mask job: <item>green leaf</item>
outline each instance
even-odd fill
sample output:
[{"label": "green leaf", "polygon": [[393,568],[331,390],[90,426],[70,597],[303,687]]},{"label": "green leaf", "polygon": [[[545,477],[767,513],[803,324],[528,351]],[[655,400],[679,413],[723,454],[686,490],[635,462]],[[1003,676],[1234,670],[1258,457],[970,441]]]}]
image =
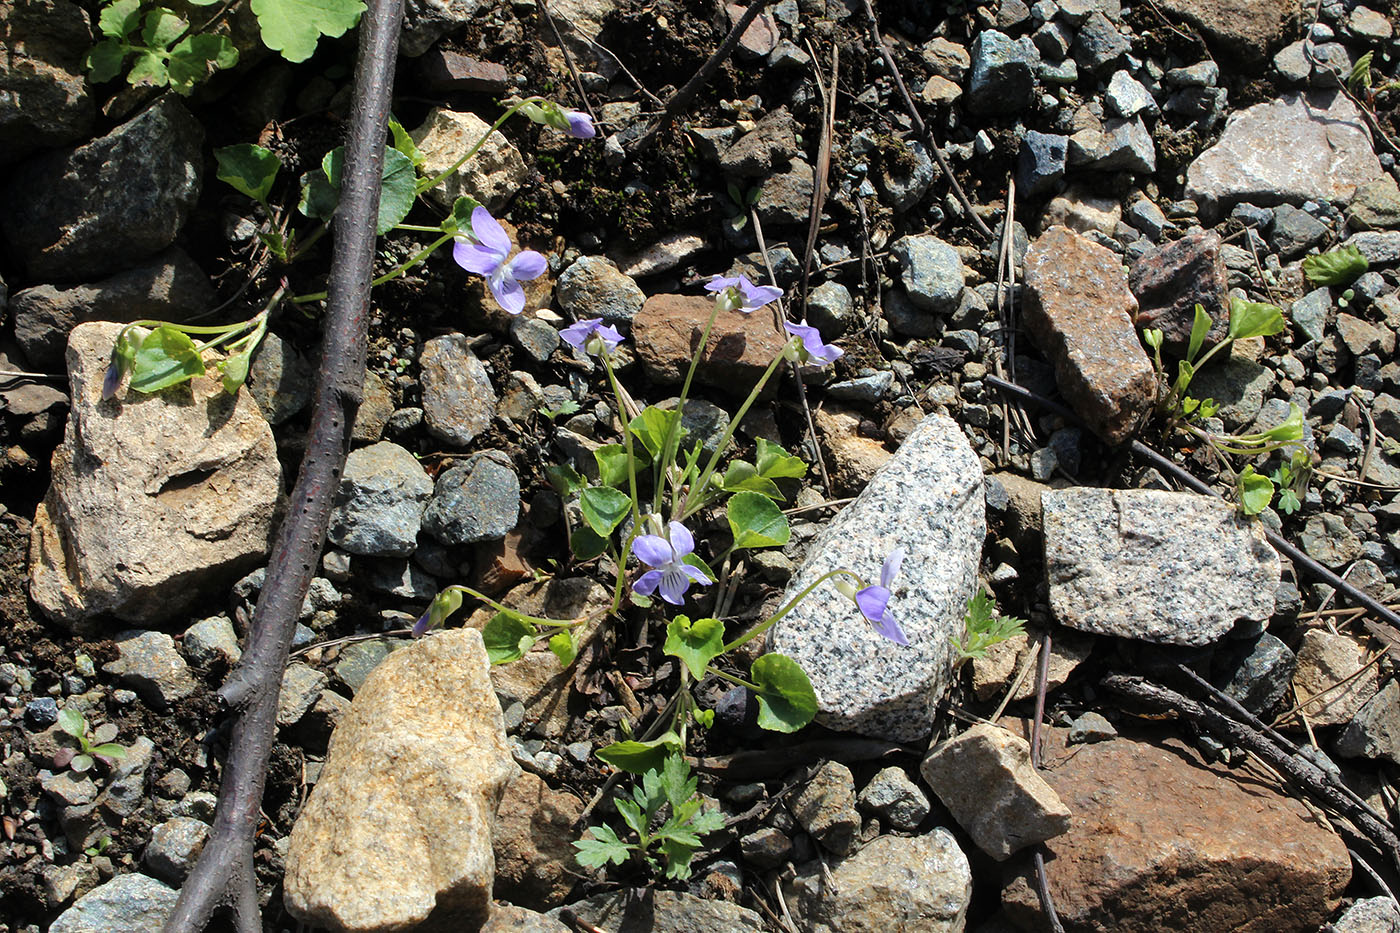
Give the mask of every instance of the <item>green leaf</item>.
[{"label": "green leaf", "polygon": [[685,615],[678,615],[669,622],[663,652],[682,661],[696,681],[703,679],[708,664],[723,653],[724,637],[724,624],[715,618],[700,619],[693,622]]},{"label": "green leaf", "polygon": [[1312,284],[1322,286],[1349,285],[1368,270],[1368,263],[1364,256],[1355,245],[1347,245],[1322,254],[1305,257],[1301,264],[1305,275]]},{"label": "green leaf", "polygon": [[1202,305],[1198,303],[1195,306],[1195,314],[1191,331],[1186,358],[1194,362],[1213,324],[1213,320],[1205,311]]},{"label": "green leaf", "polygon": [[787,520],[778,507],[769,498],[754,492],[741,492],[735,494],[727,504],[727,516],[734,538],[734,549],[780,546],[789,541],[790,531]]},{"label": "green leaf", "polygon": [[92,739],[93,743],[102,744],[113,742],[119,730],[117,725],[113,723],[106,723],[99,726],[93,731]]},{"label": "green leaf", "polygon": [[73,757],[69,764],[72,771],[79,773],[83,773],[91,769],[95,763],[93,757],[86,753],[81,753]]},{"label": "green leaf", "polygon": [[649,819],[642,806],[636,802],[621,798],[614,798],[614,804],[626,824],[642,838],[646,838]]},{"label": "green leaf", "polygon": [[221,147],[213,151],[218,165],[217,177],[248,197],[263,203],[269,194],[282,163],[274,153],[258,145],[245,143]]},{"label": "green leaf", "polygon": [[727,468],[722,481],[721,488],[728,492],[751,491],[772,499],[782,499],[782,494],[774,482],[770,479],[759,475],[759,471],[755,466],[744,461],[732,461]]},{"label": "green leaf", "polygon": [[1355,92],[1361,89],[1370,87],[1372,83],[1371,72],[1374,51],[1367,51],[1354,64],[1347,79],[1348,86]]},{"label": "green leaf", "polygon": [[339,37],[356,24],[365,5],[360,0],[251,0],[250,6],[257,18],[263,42],[270,49],[280,52],[285,59],[291,62],[302,62],[313,54],[320,36]]},{"label": "green leaf", "polygon": [[571,630],[562,630],[551,636],[548,642],[548,647],[555,655],[562,666],[566,667],[573,663],[577,655],[577,647]]},{"label": "green leaf", "polygon": [[625,448],[622,444],[609,444],[594,450],[594,458],[599,470],[600,482],[607,486],[620,488],[628,485],[628,461]]},{"label": "green leaf", "polygon": [[302,193],[297,207],[299,212],[310,219],[328,221],[332,218],[338,205],[339,193],[338,187],[330,182],[324,171],[314,170],[301,175]]},{"label": "green leaf", "polygon": [[1257,515],[1269,506],[1275,491],[1274,484],[1268,477],[1258,473],[1250,466],[1246,466],[1238,478],[1238,491],[1241,510],[1247,515]]},{"label": "green leaf", "polygon": [[[415,184],[416,172],[411,161],[396,149],[386,148],[382,173],[382,188],[376,227],[377,234],[383,235],[404,219],[411,208],[416,194]],[[302,176],[303,192],[298,208],[304,215],[314,219],[329,220],[338,205],[344,160],[343,147],[336,147],[323,157],[321,173],[310,172]]]},{"label": "green leaf", "polygon": [[674,880],[687,880],[693,873],[690,864],[698,847],[698,839],[694,845],[688,841],[677,839],[673,836],[662,840],[659,848],[665,861],[665,877]]},{"label": "green leaf", "polygon": [[591,560],[606,552],[608,545],[608,538],[597,535],[590,527],[583,526],[576,529],[570,537],[570,549],[576,560],[583,561]]},{"label": "green leaf", "polygon": [[205,366],[199,352],[188,335],[168,325],[162,325],[146,336],[135,355],[130,386],[133,390],[145,393],[152,393],[204,374]]},{"label": "green leaf", "polygon": [[450,616],[456,612],[462,605],[464,596],[461,590],[451,587],[440,592],[432,601],[426,613],[427,620],[424,630],[429,631],[442,627]]},{"label": "green leaf", "polygon": [[394,142],[393,147],[411,160],[415,168],[422,165],[426,158],[417,147],[408,131],[395,119],[391,117],[389,121],[389,126]]},{"label": "green leaf", "polygon": [[[654,459],[660,455],[661,449],[671,425],[680,420],[681,414],[675,410],[664,410],[654,406],[648,406],[630,422],[629,428],[635,437],[640,440],[650,456]],[[689,432],[682,427],[677,429],[676,437],[677,441]]]},{"label": "green leaf", "polygon": [[1150,328],[1143,331],[1143,338],[1146,345],[1156,351],[1160,351],[1164,337],[1164,332],[1159,329],[1152,329]]},{"label": "green leaf", "polygon": [[627,514],[631,507],[631,498],[620,491],[604,486],[594,486],[582,491],[580,505],[583,517],[591,529],[601,537],[607,538]]},{"label": "green leaf", "polygon": [[131,69],[127,76],[128,85],[137,86],[145,86],[162,87],[168,83],[168,74],[166,66],[161,58],[152,52],[137,49]]},{"label": "green leaf", "polygon": [[86,737],[86,722],[82,713],[72,706],[66,706],[59,713],[57,724],[62,731],[75,738],[82,739]]},{"label": "green leaf", "polygon": [[230,39],[223,35],[203,34],[188,37],[180,41],[171,51],[168,66],[171,85],[180,93],[187,93],[197,84],[208,76],[211,66],[216,69],[226,69],[238,64],[238,53]]},{"label": "green leaf", "polygon": [[117,39],[104,39],[93,46],[87,55],[86,66],[89,72],[89,80],[96,85],[112,80],[120,74],[126,50]]},{"label": "green leaf", "polygon": [[809,679],[798,663],[781,654],[769,653],[758,658],[751,667],[751,678],[757,688],[755,692],[759,703],[758,726],[768,730],[787,733],[795,732],[810,723],[817,710],[817,701]]},{"label": "green leaf", "polygon": [[1301,509],[1301,503],[1295,491],[1291,488],[1285,487],[1279,491],[1278,498],[1278,509],[1286,514],[1292,515]]},{"label": "green leaf", "polygon": [[756,442],[756,463],[759,474],[769,479],[788,478],[800,478],[806,475],[807,465],[797,457],[789,455],[781,446],[760,438]]},{"label": "green leaf", "polygon": [[451,212],[441,225],[443,231],[449,233],[462,233],[471,234],[471,215],[475,208],[482,205],[475,199],[467,195],[462,195],[455,200]]},{"label": "green leaf", "polygon": [[104,743],[95,746],[90,749],[90,754],[98,756],[116,759],[122,758],[127,752],[127,748],[115,743]]},{"label": "green leaf", "polygon": [[411,158],[394,148],[385,148],[382,178],[382,187],[378,211],[377,234],[382,236],[402,221],[412,208],[416,195],[416,168]]},{"label": "green leaf", "polygon": [[1230,302],[1230,317],[1228,335],[1232,340],[1239,340],[1262,336],[1271,336],[1282,332],[1286,325],[1281,309],[1269,303],[1246,301],[1234,296]]},{"label": "green leaf", "polygon": [[1196,370],[1194,364],[1187,360],[1183,359],[1178,362],[1178,375],[1172,390],[1179,395],[1184,394],[1193,378]]},{"label": "green leaf", "polygon": [[163,50],[181,37],[188,27],[187,23],[173,12],[163,8],[157,8],[147,13],[142,31],[142,38],[145,45],[155,50]]},{"label": "green leaf", "polygon": [[138,28],[141,21],[141,0],[117,0],[104,8],[99,17],[99,29],[104,36],[119,40],[123,39]]},{"label": "green leaf", "polygon": [[590,826],[588,831],[593,835],[594,839],[582,839],[571,843],[578,850],[574,856],[578,864],[586,868],[598,868],[608,863],[623,865],[629,857],[633,846],[620,840],[612,829],[606,825]]},{"label": "green leaf", "polygon": [[234,395],[246,381],[250,366],[252,353],[255,347],[248,347],[216,364],[222,375],[222,385],[227,394]]},{"label": "green leaf", "polygon": [[661,789],[673,810],[677,810],[694,796],[699,783],[692,775],[690,767],[683,755],[676,753],[668,756],[659,775]]},{"label": "green leaf", "polygon": [[482,630],[482,639],[487,651],[489,661],[493,665],[508,663],[520,659],[532,646],[536,638],[536,630],[534,626],[515,616],[501,612],[493,616]]},{"label": "green leaf", "polygon": [[547,480],[559,495],[565,498],[570,498],[587,486],[587,480],[570,466],[563,464],[546,466],[545,473]]},{"label": "green leaf", "polygon": [[1295,403],[1290,403],[1289,415],[1284,421],[1269,430],[1262,432],[1260,436],[1270,443],[1285,443],[1301,441],[1304,433],[1303,415],[1299,406]]},{"label": "green leaf", "polygon": [[637,774],[643,774],[649,770],[659,770],[669,752],[682,753],[683,745],[679,736],[672,730],[653,740],[643,741],[631,739],[615,743],[596,752],[598,758],[622,770]]}]

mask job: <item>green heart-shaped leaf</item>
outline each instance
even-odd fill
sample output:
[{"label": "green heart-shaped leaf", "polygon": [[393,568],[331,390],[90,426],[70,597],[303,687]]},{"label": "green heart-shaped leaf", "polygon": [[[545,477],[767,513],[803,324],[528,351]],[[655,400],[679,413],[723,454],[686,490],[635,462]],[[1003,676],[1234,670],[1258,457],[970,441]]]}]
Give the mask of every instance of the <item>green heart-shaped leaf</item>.
[{"label": "green heart-shaped leaf", "polygon": [[755,692],[759,703],[758,725],[764,729],[787,733],[795,732],[810,723],[818,709],[814,691],[806,674],[796,662],[782,654],[770,653],[758,658],[751,667],[751,677],[757,688]]},{"label": "green heart-shaped leaf", "polygon": [[695,680],[701,681],[710,662],[723,653],[724,635],[724,624],[715,618],[700,619],[693,622],[685,615],[678,615],[669,622],[663,652],[679,659],[684,663]]}]

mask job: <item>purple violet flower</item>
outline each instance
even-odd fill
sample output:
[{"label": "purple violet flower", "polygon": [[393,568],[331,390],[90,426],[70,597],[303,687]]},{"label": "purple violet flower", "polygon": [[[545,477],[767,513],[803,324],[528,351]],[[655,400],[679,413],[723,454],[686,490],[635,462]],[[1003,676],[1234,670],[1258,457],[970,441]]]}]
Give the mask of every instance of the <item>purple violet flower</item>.
[{"label": "purple violet flower", "polygon": [[104,377],[102,389],[102,398],[106,400],[115,397],[122,384],[124,373],[117,360],[113,359],[109,364]]},{"label": "purple violet flower", "polygon": [[886,557],[882,567],[879,585],[866,586],[855,593],[854,600],[861,613],[870,624],[876,633],[902,646],[908,646],[909,642],[899,623],[886,613],[891,594],[889,587],[898,573],[905,555],[904,548],[896,548]]},{"label": "purple violet flower", "polygon": [[[612,353],[624,338],[617,330],[602,323],[603,318],[593,318],[579,321],[560,331],[561,339],[581,352],[596,354],[605,350]],[[596,339],[598,344],[592,343]]]},{"label": "purple violet flower", "polygon": [[798,352],[801,363],[816,362],[819,366],[832,363],[843,355],[844,351],[837,347],[824,343],[817,328],[808,325],[805,320],[800,324],[785,322],[784,326],[789,333],[801,339],[801,346]]},{"label": "purple violet flower", "polygon": [[477,206],[472,212],[470,240],[458,240],[454,245],[453,254],[455,261],[467,271],[484,276],[493,295],[503,309],[514,316],[524,311],[525,297],[521,281],[535,278],[545,272],[546,262],[544,256],[534,250],[523,250],[509,259],[511,244],[509,238],[501,226],[484,207]]},{"label": "purple violet flower", "polygon": [[646,571],[632,586],[634,592],[647,596],[659,590],[662,599],[674,605],[681,605],[692,580],[706,586],[713,582],[701,569],[683,562],[683,558],[695,549],[692,534],[678,522],[669,522],[669,540],[658,535],[641,535],[633,542],[633,553],[645,564],[653,569]]},{"label": "purple violet flower", "polygon": [[578,139],[586,139],[593,138],[597,135],[597,131],[590,116],[586,112],[564,110],[564,116],[567,122],[567,128],[565,132],[568,136]]},{"label": "purple violet flower", "polygon": [[781,289],[773,286],[756,286],[743,274],[735,277],[716,276],[704,286],[707,291],[722,293],[716,299],[726,304],[727,309],[736,310],[748,314],[781,297],[783,293]]}]

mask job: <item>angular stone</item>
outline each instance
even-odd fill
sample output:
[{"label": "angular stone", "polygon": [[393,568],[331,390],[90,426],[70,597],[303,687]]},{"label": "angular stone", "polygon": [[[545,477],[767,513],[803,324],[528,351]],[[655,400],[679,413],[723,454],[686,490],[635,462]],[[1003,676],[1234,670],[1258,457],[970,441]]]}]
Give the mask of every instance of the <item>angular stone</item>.
[{"label": "angular stone", "polygon": [[796,139],[798,125],[784,106],[759,120],[752,130],[741,137],[720,155],[720,169],[728,176],[743,178],[762,178],[783,167],[800,153]]},{"label": "angular stone", "polygon": [[176,97],[168,94],[142,113],[105,136],[77,149],[46,154],[16,167],[0,193],[0,228],[12,251],[11,257],[23,265],[30,279],[53,281],[88,281],[118,271],[171,245],[200,196],[203,164],[203,128]]},{"label": "angular stone", "polygon": [[170,704],[195,692],[197,686],[184,660],[176,650],[171,636],[161,632],[137,630],[128,630],[117,633],[113,640],[119,653],[116,659],[103,665],[104,672],[119,676],[123,682],[137,691],[150,703],[162,709],[168,708]]},{"label": "angular stone", "polygon": [[1029,198],[1040,197],[1052,191],[1064,177],[1068,150],[1068,137],[1029,130],[1024,135],[1018,160],[1016,180],[1018,193]]},{"label": "angular stone", "polygon": [[679,232],[663,235],[656,242],[639,252],[616,257],[616,264],[623,275],[635,278],[659,274],[673,270],[707,248],[707,242],[700,233]]},{"label": "angular stone", "polygon": [[21,159],[37,150],[69,144],[87,135],[97,110],[86,88],[83,60],[92,43],[92,33],[82,8],[68,0],[41,0],[27,3],[8,3],[0,8],[0,34],[5,35],[6,55],[0,66],[0,167]]},{"label": "angular stone", "polygon": [[[267,333],[260,344],[250,367],[246,384],[270,424],[275,426],[290,420],[311,402],[314,385],[314,374],[310,366],[298,351],[274,333]],[[356,428],[371,418],[374,412],[367,412],[367,408],[372,407],[374,399],[371,393],[370,373],[366,373],[365,399],[356,415]]]},{"label": "angular stone", "polygon": [[787,172],[770,176],[762,186],[760,197],[755,206],[761,220],[766,224],[781,225],[805,224],[809,218],[811,201],[814,188],[814,171],[808,163],[800,159],[793,159]]},{"label": "angular stone", "polygon": [[[490,135],[477,153],[443,182],[426,192],[425,197],[442,210],[449,210],[458,197],[469,194],[493,212],[498,211],[526,180],[527,170],[520,152],[498,130]],[[419,127],[410,134],[425,158],[419,173],[431,177],[447,170],[491,130],[490,124],[471,113],[434,108]]]},{"label": "angular stone", "polygon": [[[1380,679],[1375,665],[1367,665],[1369,656],[1365,645],[1348,635],[1331,633],[1324,629],[1312,629],[1305,632],[1297,654],[1297,665],[1292,682],[1294,692],[1303,714],[1313,728],[1348,724],[1377,693]],[[1284,728],[1302,729],[1302,722],[1295,716],[1284,722]]]},{"label": "angular stone", "polygon": [[[1042,728],[1044,770],[1038,772],[1075,815],[1070,831],[1045,843],[1050,895],[1066,928],[1148,933],[1179,929],[1265,933],[1312,933],[1329,917],[1350,877],[1350,861],[1343,841],[1299,801],[1257,773],[1246,782],[1222,766],[1206,765],[1195,751],[1175,739],[1142,740],[1129,736],[1067,749],[1065,728]],[[1003,890],[1002,901],[1008,919],[1019,929],[1035,929],[1044,917],[1030,868],[1016,875]]]},{"label": "angular stone", "polygon": [[575,851],[571,843],[578,837],[574,825],[583,813],[583,802],[570,792],[552,789],[534,774],[523,772],[508,785],[497,811],[494,831],[495,873],[495,897],[538,910],[548,910],[562,903],[575,883],[570,869]]},{"label": "angular stone", "polygon": [[[637,354],[649,379],[666,384],[677,384],[682,381],[713,306],[713,298],[662,294],[649,297],[632,323]],[[695,374],[696,381],[741,397],[748,394],[788,339],[775,331],[771,316],[765,313],[745,314],[736,311],[720,313],[715,320],[705,352]]]},{"label": "angular stone", "polygon": [[795,659],[811,679],[819,704],[818,721],[831,727],[909,742],[929,735],[933,711],[951,682],[951,636],[961,636],[967,601],[972,596],[986,523],[981,467],[960,427],[943,413],[928,414],[855,501],[840,512],[813,543],[805,563],[786,589],[788,599],[826,572],[842,566],[868,579],[878,579],[883,558],[898,546],[907,551],[900,577],[893,583],[889,612],[901,623],[912,645],[903,648],[872,632],[851,602],[833,586],[818,587],[775,626],[772,649]]},{"label": "angular stone", "polygon": [[1081,68],[1093,74],[1102,74],[1123,56],[1131,51],[1131,40],[1119,32],[1116,25],[1099,10],[1092,10],[1081,24],[1073,46],[1074,61]]},{"label": "angular stone", "polygon": [[1190,385],[1190,393],[1193,397],[1214,399],[1218,407],[1218,416],[1229,430],[1234,430],[1249,425],[1261,412],[1266,394],[1276,379],[1271,368],[1244,356],[1234,356],[1221,363],[1211,365],[1196,373]]},{"label": "angular stone", "polygon": [[902,268],[901,279],[911,302],[920,308],[933,313],[948,313],[956,308],[965,285],[965,269],[958,253],[952,246],[933,236],[905,236],[892,245],[891,252]]},{"label": "angular stone", "polygon": [[1067,832],[1071,825],[1071,812],[1031,765],[1029,742],[991,723],[981,723],[931,749],[921,766],[921,774],[943,804],[983,851],[1002,862],[1017,851]]},{"label": "angular stone", "polygon": [[1053,227],[1032,244],[1025,261],[1025,322],[1041,349],[1053,361],[1060,392],[1096,433],[1111,445],[1126,441],[1156,400],[1157,377],[1134,329],[1133,316],[1138,309],[1118,256],[1064,227]]},{"label": "angular stone", "polygon": [[1152,137],[1141,117],[1129,119],[1111,118],[1105,122],[1099,145],[1095,148],[1085,167],[1097,171],[1125,171],[1137,173],[1151,173],[1156,171],[1156,153]]},{"label": "angular stone", "polygon": [[1223,61],[1236,61],[1250,70],[1258,70],[1281,44],[1298,17],[1299,5],[1289,0],[1163,0],[1162,7],[1169,15],[1181,17],[1202,32]]},{"label": "angular stone", "polygon": [[489,663],[477,630],[455,629],[437,633],[391,655],[365,681],[340,725],[319,779],[292,831],[286,861],[284,902],[289,912],[304,922],[349,931],[386,931],[411,928],[424,932],[459,930],[486,920],[493,885],[492,821],[505,787],[518,771],[507,745],[501,711],[489,679]]},{"label": "angular stone", "polygon": [[882,441],[862,435],[858,429],[863,417],[858,412],[840,405],[828,404],[813,412],[814,421],[835,491],[840,495],[857,495],[893,455]]},{"label": "angular stone", "polygon": [[1356,900],[1332,926],[1333,933],[1400,933],[1400,906],[1390,897],[1380,896]]},{"label": "angular stone", "polygon": [[[984,658],[973,658],[972,665],[974,694],[979,701],[986,702],[1002,696],[1011,688],[1028,661],[1031,653],[1042,641],[1042,633],[1032,629],[991,647]],[[1074,670],[1088,658],[1096,640],[1091,636],[1071,630],[1056,631],[1051,643],[1051,653],[1046,678],[1047,692],[1052,692],[1066,683]],[[1011,697],[1012,703],[1036,695],[1036,676],[1023,677]]]},{"label": "angular stone", "polygon": [[498,63],[481,61],[458,52],[437,47],[432,49],[418,60],[418,71],[430,93],[458,92],[467,93],[501,94],[509,88],[510,75],[506,68]]},{"label": "angular stone", "polygon": [[351,554],[366,556],[410,556],[415,549],[424,511],[433,493],[433,482],[416,458],[404,448],[388,441],[351,451],[346,462],[329,525],[328,540]]},{"label": "angular stone", "polygon": [[299,722],[319,699],[328,682],[327,675],[304,663],[294,662],[284,670],[280,689],[276,714],[276,722],[279,727],[289,727]]},{"label": "angular stone", "polygon": [[1187,167],[1186,196],[1200,203],[1203,213],[1227,211],[1234,202],[1244,201],[1263,206],[1319,199],[1348,202],[1359,186],[1382,177],[1383,172],[1373,150],[1369,134],[1355,106],[1339,91],[1315,91],[1306,94],[1290,93],[1240,112],[1229,122],[1216,145],[1205,151]]},{"label": "angular stone", "polygon": [[1205,645],[1223,636],[1238,620],[1267,621],[1274,611],[1274,593],[1282,572],[1279,557],[1266,540],[1260,523],[1241,518],[1229,503],[1192,493],[1142,489],[1126,490],[1071,488],[1043,493],[1046,564],[1051,606],[1058,621],[1077,630],[1168,644]]},{"label": "angular stone", "polygon": [[120,875],[82,896],[75,904],[56,919],[49,928],[50,933],[145,933],[162,928],[178,897],[178,891],[138,872]]},{"label": "angular stone", "polygon": [[[760,914],[729,901],[701,897],[684,892],[648,887],[631,891],[625,890],[595,895],[568,905],[568,909],[582,922],[613,933],[763,933],[769,929]],[[554,918],[560,911],[556,908],[548,914]]]},{"label": "angular stone", "polygon": [[441,441],[464,448],[477,436],[489,428],[496,412],[497,399],[486,368],[471,351],[468,339],[459,332],[431,339],[425,343],[419,358],[423,397],[424,418],[430,433]]},{"label": "angular stone", "polygon": [[930,811],[930,804],[922,790],[912,781],[901,767],[892,766],[881,770],[861,791],[857,802],[862,809],[875,813],[888,823],[890,827],[905,832],[914,832]]},{"label": "angular stone", "polygon": [[143,861],[155,876],[171,884],[178,884],[183,882],[199,856],[209,835],[210,827],[203,821],[187,817],[176,817],[154,828],[143,855]]},{"label": "angular stone", "polygon": [[1335,746],[1338,753],[1348,757],[1382,758],[1400,765],[1400,682],[1391,679],[1378,693],[1361,708],[1339,737]]},{"label": "angular stone", "polygon": [[560,275],[557,285],[557,295],[560,308],[579,319],[601,317],[609,325],[630,324],[645,303],[646,296],[631,278],[619,271],[614,263],[602,257],[584,256],[575,261]]},{"label": "angular stone", "polygon": [[1382,178],[1360,186],[1348,208],[1346,214],[1349,226],[1355,230],[1371,230],[1391,228],[1400,226],[1400,188],[1394,178],[1388,175]]},{"label": "angular stone", "polygon": [[812,933],[872,933],[897,930],[912,933],[962,933],[972,894],[972,877],[969,863],[950,832],[940,827],[926,835],[910,837],[880,836],[851,857],[839,860],[830,867],[830,885],[825,884],[827,873],[817,861],[799,867],[797,876],[787,883],[787,899],[801,928]]},{"label": "angular stone", "polygon": [[834,761],[824,763],[789,804],[789,808],[800,825],[825,849],[838,855],[850,855],[857,846],[861,825],[861,818],[855,807],[855,788],[852,773],[846,766]]},{"label": "angular stone", "polygon": [[1139,330],[1154,328],[1163,331],[1165,349],[1183,357],[1188,345],[1194,320],[1194,308],[1199,303],[1213,321],[1202,348],[1209,348],[1225,338],[1228,329],[1227,272],[1221,253],[1222,240],[1215,232],[1203,232],[1186,236],[1145,254],[1130,266],[1128,284],[1139,305],[1133,324]]},{"label": "angular stone", "polygon": [[423,517],[423,528],[444,544],[454,546],[479,543],[504,537],[516,524],[520,509],[520,487],[519,480],[507,455],[499,451],[485,451],[471,456],[463,463],[455,465],[440,474]]},{"label": "angular stone", "polygon": [[1034,94],[1035,82],[1035,66],[1039,59],[1039,52],[1029,38],[1014,39],[993,29],[978,32],[971,46],[971,67],[965,102],[972,112],[985,114],[1012,113],[1029,105]]},{"label": "angular stone", "polygon": [[120,325],[92,321],[74,328],[68,352],[72,408],[65,442],[53,452],[51,489],[37,510],[31,540],[31,596],[50,618],[71,625],[109,611],[124,621],[145,624],[167,620],[218,594],[266,554],[281,487],[281,470],[271,432],[248,393],[226,394],[219,380],[199,376],[189,385],[148,396],[129,391],[124,399],[102,400],[102,384]]}]

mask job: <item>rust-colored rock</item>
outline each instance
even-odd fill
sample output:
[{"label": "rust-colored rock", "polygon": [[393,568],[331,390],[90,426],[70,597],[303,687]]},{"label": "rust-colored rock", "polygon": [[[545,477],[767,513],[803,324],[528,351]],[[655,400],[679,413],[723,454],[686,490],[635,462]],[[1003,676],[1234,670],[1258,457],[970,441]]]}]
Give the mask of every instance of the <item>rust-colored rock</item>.
[{"label": "rust-colored rock", "polygon": [[[697,381],[742,397],[749,393],[787,340],[786,335],[777,332],[770,309],[762,309],[754,313],[720,312],[713,326],[708,345],[694,376]],[[638,355],[649,378],[659,383],[681,383],[714,304],[711,297],[662,294],[649,298],[633,321],[633,334]]]},{"label": "rust-colored rock", "polygon": [[1052,227],[1032,244],[1025,259],[1025,320],[1033,338],[1053,363],[1060,392],[1084,421],[1106,442],[1117,445],[1129,439],[1137,424],[1149,411],[1156,398],[1157,382],[1150,360],[1139,341],[1132,320],[1139,307],[1130,290],[1120,259],[1112,252],[1064,227]]},{"label": "rust-colored rock", "polygon": [[[1040,773],[1074,815],[1070,832],[1045,842],[1046,868],[1051,896],[1066,930],[1156,933],[1163,930],[1230,931],[1237,933],[1311,933],[1328,919],[1351,877],[1347,847],[1328,825],[1280,788],[1274,779],[1259,769],[1230,771],[1205,764],[1196,752],[1177,739],[1146,741],[1127,737],[1066,749],[1067,728],[1046,728],[1042,730],[1044,768]],[[1006,916],[1024,930],[1043,930],[1043,916],[1030,869],[1014,876],[1002,893]]]},{"label": "rust-colored rock", "polygon": [[1258,70],[1280,46],[1298,17],[1299,5],[1295,0],[1163,0],[1161,5],[1169,15],[1180,17],[1201,30],[1217,55],[1223,54],[1249,70]]},{"label": "rust-colored rock", "polygon": [[575,852],[571,844],[579,835],[573,826],[582,814],[583,806],[579,798],[569,792],[553,790],[535,774],[523,772],[507,786],[496,816],[494,843],[496,862],[495,897],[542,912],[561,904],[573,886],[574,878],[569,871]]},{"label": "rust-colored rock", "polygon": [[1186,236],[1142,256],[1129,269],[1129,286],[1139,305],[1134,324],[1138,329],[1155,328],[1163,331],[1165,348],[1182,356],[1188,344],[1195,315],[1194,309],[1198,302],[1213,321],[1204,346],[1209,347],[1225,338],[1228,326],[1227,272],[1221,253],[1222,240],[1217,233],[1207,232]]}]

